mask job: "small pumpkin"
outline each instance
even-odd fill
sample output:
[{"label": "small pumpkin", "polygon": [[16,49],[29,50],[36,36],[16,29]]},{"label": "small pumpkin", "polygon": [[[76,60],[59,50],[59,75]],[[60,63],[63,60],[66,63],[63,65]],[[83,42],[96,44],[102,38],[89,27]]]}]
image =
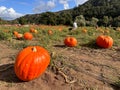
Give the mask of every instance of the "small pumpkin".
[{"label": "small pumpkin", "polygon": [[35,28],[34,33],[38,33],[38,32]]},{"label": "small pumpkin", "polygon": [[17,36],[18,32],[17,31],[13,31],[14,36]]},{"label": "small pumpkin", "polygon": [[36,29],[32,28],[30,28],[30,32],[33,33],[37,33],[38,31]]},{"label": "small pumpkin", "polygon": [[52,30],[48,30],[48,34],[50,35],[53,34]]},{"label": "small pumpkin", "polygon": [[82,31],[83,33],[87,33],[87,29],[83,29]]},{"label": "small pumpkin", "polygon": [[57,30],[62,31],[62,27],[61,27]]},{"label": "small pumpkin", "polygon": [[97,37],[96,42],[97,45],[103,48],[111,48],[113,44],[113,40],[112,37],[103,35],[101,35]]},{"label": "small pumpkin", "polygon": [[31,34],[32,33],[26,32],[24,34],[24,39],[28,40],[32,40],[33,39],[33,35]]},{"label": "small pumpkin", "polygon": [[74,37],[67,37],[64,39],[64,43],[66,46],[73,47],[77,45],[77,39]]},{"label": "small pumpkin", "polygon": [[35,29],[34,28],[30,28],[30,32],[34,32]]},{"label": "small pumpkin", "polygon": [[29,81],[39,77],[40,75],[44,73],[50,62],[50,56],[47,50],[42,47],[38,46],[29,46],[25,48],[19,52],[16,58],[16,60],[14,66],[14,70],[16,75],[20,80],[25,81]]},{"label": "small pumpkin", "polygon": [[17,39],[19,39],[23,38],[23,34],[18,33],[16,36]]}]

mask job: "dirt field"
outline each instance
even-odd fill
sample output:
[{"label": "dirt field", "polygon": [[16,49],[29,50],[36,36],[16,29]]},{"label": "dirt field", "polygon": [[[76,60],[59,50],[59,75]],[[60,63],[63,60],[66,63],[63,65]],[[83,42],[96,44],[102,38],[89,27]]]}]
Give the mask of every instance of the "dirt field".
[{"label": "dirt field", "polygon": [[53,60],[53,65],[49,66],[43,75],[36,79],[32,81],[28,82],[23,82],[18,79],[15,74],[14,71],[13,67],[16,55],[19,51],[11,48],[5,44],[4,43],[0,43],[0,53],[1,51],[0,58],[0,90],[120,90],[120,86],[114,83],[119,80],[120,80],[120,48],[116,47],[114,47],[110,49],[103,49],[86,47],[76,48],[68,48],[62,45],[57,45],[53,46],[53,51],[51,56]]}]

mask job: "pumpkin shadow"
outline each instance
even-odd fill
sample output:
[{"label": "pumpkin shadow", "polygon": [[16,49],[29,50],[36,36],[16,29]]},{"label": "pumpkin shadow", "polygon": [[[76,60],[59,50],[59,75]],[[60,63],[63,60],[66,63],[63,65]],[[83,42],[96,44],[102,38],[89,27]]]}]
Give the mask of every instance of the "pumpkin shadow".
[{"label": "pumpkin shadow", "polygon": [[113,83],[111,84],[110,84],[114,90],[120,90],[120,83]]},{"label": "pumpkin shadow", "polygon": [[54,47],[59,47],[63,48],[67,46],[63,45],[54,45]]},{"label": "pumpkin shadow", "polygon": [[68,28],[69,31],[72,31],[73,29],[73,27]]},{"label": "pumpkin shadow", "polygon": [[17,78],[17,77],[14,71],[14,64],[3,64],[5,65],[1,65],[0,68],[0,81],[3,81],[9,83],[19,83],[24,82]]},{"label": "pumpkin shadow", "polygon": [[94,49],[104,49],[100,47],[96,44],[95,40],[92,40],[90,41],[89,42],[85,44],[81,44],[81,46],[88,47]]}]

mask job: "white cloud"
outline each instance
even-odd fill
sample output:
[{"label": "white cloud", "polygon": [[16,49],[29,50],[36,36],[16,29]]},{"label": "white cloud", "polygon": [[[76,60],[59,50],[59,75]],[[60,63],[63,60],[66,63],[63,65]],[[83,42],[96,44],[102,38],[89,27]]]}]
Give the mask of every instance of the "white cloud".
[{"label": "white cloud", "polygon": [[70,8],[69,3],[71,2],[75,2],[76,3],[76,7],[77,6],[84,3],[85,2],[89,0],[47,0],[49,1],[41,0],[36,0],[36,4],[34,8],[33,9],[34,14],[35,13],[39,13],[48,11],[56,7],[57,7],[57,5],[58,3],[64,6],[62,7],[65,9],[69,9]]},{"label": "white cloud", "polygon": [[38,3],[33,10],[33,12],[38,13],[48,11],[54,8],[55,6],[55,1],[53,0],[54,1],[42,2],[44,1],[39,1]]},{"label": "white cloud", "polygon": [[59,3],[63,4],[64,8],[65,9],[69,9],[69,5],[68,1],[70,0],[59,0]]},{"label": "white cloud", "polygon": [[7,20],[12,20],[17,18],[23,16],[23,14],[18,13],[12,8],[7,8],[4,6],[0,6],[0,18]]},{"label": "white cloud", "polygon": [[36,1],[37,5],[33,8],[33,12],[35,13],[39,13],[43,12],[48,11],[56,7],[57,5],[57,3],[62,4],[64,8],[65,9],[69,9],[69,5],[68,1],[71,1],[69,0],[50,0],[46,2],[43,0],[38,0]]},{"label": "white cloud", "polygon": [[47,4],[48,8],[50,9],[55,7],[55,2],[52,1],[48,1]]},{"label": "white cloud", "polygon": [[86,2],[87,1],[89,0],[74,0],[76,4],[76,6],[78,6]]},{"label": "white cloud", "polygon": [[67,3],[65,4],[64,5],[64,9],[69,9],[69,4]]}]

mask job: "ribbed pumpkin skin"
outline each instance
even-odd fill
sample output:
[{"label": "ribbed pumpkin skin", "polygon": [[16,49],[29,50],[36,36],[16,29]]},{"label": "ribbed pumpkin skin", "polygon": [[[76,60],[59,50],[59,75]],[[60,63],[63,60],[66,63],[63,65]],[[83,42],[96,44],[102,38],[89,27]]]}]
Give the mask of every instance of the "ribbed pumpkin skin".
[{"label": "ribbed pumpkin skin", "polygon": [[97,45],[103,48],[111,48],[113,44],[113,39],[109,36],[108,36],[101,35],[97,37],[96,41]]},{"label": "ribbed pumpkin skin", "polygon": [[31,33],[27,32],[25,33],[24,34],[24,39],[28,40],[32,40],[33,36]]},{"label": "ribbed pumpkin skin", "polygon": [[[14,70],[18,78],[24,81],[29,81],[39,77],[46,69],[50,62],[50,56],[48,52],[43,48],[39,46],[30,46],[26,48],[19,52],[19,54],[17,56],[14,67]],[[34,50],[35,49],[37,50]]]},{"label": "ribbed pumpkin skin", "polygon": [[66,46],[73,47],[77,45],[77,41],[76,38],[72,37],[66,37],[64,41],[64,43]]}]

